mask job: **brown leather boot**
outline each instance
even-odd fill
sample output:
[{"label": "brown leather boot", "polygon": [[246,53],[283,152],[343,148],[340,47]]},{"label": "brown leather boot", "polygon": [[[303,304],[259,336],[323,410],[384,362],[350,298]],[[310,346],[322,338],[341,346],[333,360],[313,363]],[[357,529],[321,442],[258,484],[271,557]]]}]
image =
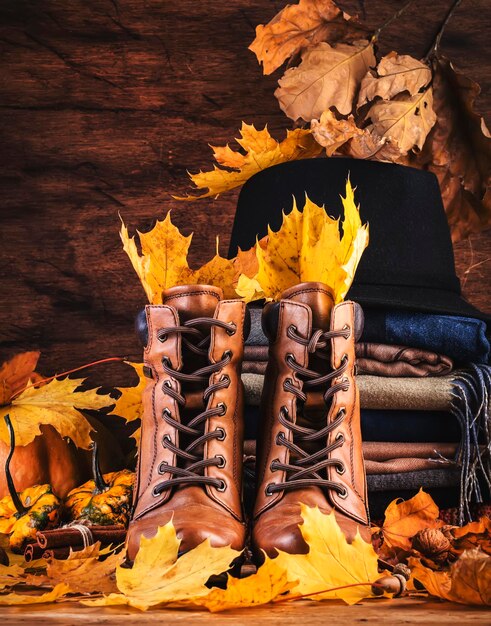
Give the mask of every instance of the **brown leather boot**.
[{"label": "brown leather boot", "polygon": [[352,541],[358,527],[363,537],[369,540],[366,484],[360,425],[359,397],[354,378],[354,339],[362,333],[363,317],[360,306],[349,301],[333,306],[332,290],[320,283],[303,283],[284,292],[281,302],[266,305],[263,315],[263,327],[270,341],[269,358],[261,403],[262,428],[258,437],[257,476],[257,491],[252,539],[257,555],[262,549],[273,558],[277,553],[275,548],[291,553],[305,553],[309,550],[297,526],[302,523],[299,503],[317,507],[326,514],[334,509],[337,520],[348,541]]},{"label": "brown leather boot", "polygon": [[243,389],[240,377],[243,353],[244,331],[248,333],[245,304],[238,300],[222,300],[222,290],[211,286],[195,285],[167,289],[163,295],[163,305],[146,306],[147,336],[144,352],[144,369],[148,382],[143,397],[143,412],[137,481],[135,488],[134,512],[127,534],[127,557],[131,562],[139,550],[140,536],[153,537],[159,527],[172,520],[181,541],[180,552],[187,552],[209,537],[213,546],[228,546],[241,551],[246,539],[242,508]]}]

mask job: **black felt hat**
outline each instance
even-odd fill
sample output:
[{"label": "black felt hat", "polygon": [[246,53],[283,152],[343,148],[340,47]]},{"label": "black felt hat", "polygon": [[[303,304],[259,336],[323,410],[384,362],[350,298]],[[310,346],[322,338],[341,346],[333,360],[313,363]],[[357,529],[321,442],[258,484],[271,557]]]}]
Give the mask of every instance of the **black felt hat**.
[{"label": "black felt hat", "polygon": [[231,239],[229,255],[234,257],[238,247],[244,250],[254,245],[256,238],[266,235],[268,223],[274,231],[279,229],[282,221],[282,209],[287,213],[292,209],[292,196],[295,196],[299,208],[303,207],[306,193],[313,202],[325,206],[329,215],[338,218],[342,210],[340,194],[344,194],[347,176],[356,189],[355,200],[359,203],[362,220],[369,223],[370,243],[362,257],[352,286],[347,297],[357,301],[364,305],[472,317],[491,322],[491,316],[482,313],[463,298],[455,267],[451,238],[436,177],[431,173],[400,165],[344,158],[317,158],[284,163],[259,172],[245,183],[240,194]]}]

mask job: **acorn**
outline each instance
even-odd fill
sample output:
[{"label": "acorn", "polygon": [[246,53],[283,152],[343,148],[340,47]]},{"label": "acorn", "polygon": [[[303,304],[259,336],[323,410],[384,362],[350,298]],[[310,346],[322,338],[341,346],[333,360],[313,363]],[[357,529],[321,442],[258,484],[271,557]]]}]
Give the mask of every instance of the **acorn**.
[{"label": "acorn", "polygon": [[406,579],[404,575],[400,574],[393,574],[379,578],[372,587],[372,593],[377,596],[381,596],[386,592],[391,594],[395,597],[401,596],[406,589]]}]

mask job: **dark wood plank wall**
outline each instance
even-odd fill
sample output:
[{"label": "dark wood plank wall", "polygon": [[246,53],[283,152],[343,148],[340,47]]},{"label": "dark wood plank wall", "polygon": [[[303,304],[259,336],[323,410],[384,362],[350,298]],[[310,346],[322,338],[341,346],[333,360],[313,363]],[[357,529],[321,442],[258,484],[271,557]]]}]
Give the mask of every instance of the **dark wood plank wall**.
[{"label": "dark wood plank wall", "polygon": [[[208,142],[225,143],[233,138],[242,120],[268,126],[278,138],[288,123],[272,97],[277,77],[263,77],[254,56],[247,48],[254,36],[255,25],[266,22],[286,3],[263,0],[192,1],[148,0],[3,0],[0,7],[0,50],[1,206],[0,251],[1,294],[0,311],[0,358],[33,347],[42,349],[41,371],[59,371],[87,361],[113,355],[140,356],[131,326],[135,312],[145,303],[144,294],[118,239],[119,213],[132,228],[145,229],[168,208],[174,207],[173,220],[186,232],[195,231],[192,259],[197,264],[208,258],[216,232],[222,233],[221,250],[226,253],[237,193],[192,204],[179,204],[168,195],[187,188],[186,170],[196,171],[211,164]],[[488,37],[491,25],[488,0],[464,0],[443,39],[443,51],[483,86],[478,109],[491,121],[491,76]],[[452,0],[417,0],[405,16],[385,31],[380,47],[422,56]],[[491,311],[490,279],[491,236],[489,232],[456,245],[457,264],[469,300],[487,311]],[[365,0],[366,18],[370,25],[380,25],[401,4],[399,0]],[[364,3],[349,0],[341,4],[349,11],[359,11]]]}]

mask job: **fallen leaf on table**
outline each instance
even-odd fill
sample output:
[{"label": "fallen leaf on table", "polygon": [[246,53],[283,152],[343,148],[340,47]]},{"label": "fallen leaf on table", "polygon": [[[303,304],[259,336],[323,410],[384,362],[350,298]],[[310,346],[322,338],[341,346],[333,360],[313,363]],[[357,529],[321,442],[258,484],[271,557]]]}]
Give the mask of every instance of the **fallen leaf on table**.
[{"label": "fallen leaf on table", "polygon": [[257,25],[256,30],[256,36],[249,48],[256,56],[258,60],[263,66],[263,72],[266,76],[282,65],[285,60],[301,51],[307,47],[323,41],[328,41],[332,43],[340,39],[348,37],[359,30],[348,14],[344,13],[332,0],[300,0],[299,4],[285,6],[267,25]]},{"label": "fallen leaf on table", "polygon": [[25,581],[25,573],[24,568],[17,564],[10,565],[6,565],[0,564],[0,591],[14,586]]},{"label": "fallen leaf on table", "polygon": [[471,233],[478,232],[491,224],[491,136],[482,117],[475,110],[475,101],[480,92],[480,86],[464,74],[457,70],[449,60],[443,56],[433,61],[433,86],[434,100],[433,107],[437,116],[436,122],[421,153],[412,157],[411,165],[432,171],[438,177],[448,220],[451,228],[453,241],[459,241]]},{"label": "fallen leaf on table", "polygon": [[378,97],[384,100],[390,100],[398,94],[404,91],[408,91],[410,95],[415,95],[431,81],[432,75],[430,67],[426,64],[408,55],[400,55],[393,51],[380,60],[376,69],[367,73],[361,83],[357,106],[358,108]]},{"label": "fallen leaf on table", "polygon": [[428,528],[436,528],[442,524],[438,519],[439,513],[439,509],[429,494],[421,490],[412,498],[408,500],[396,499],[390,503],[385,512],[385,519],[381,529],[385,544],[389,547],[400,548],[406,550],[411,550],[411,539],[418,531]]},{"label": "fallen leaf on table", "polygon": [[473,549],[463,553],[455,563],[451,566],[449,571],[434,571],[422,565],[418,560],[413,558],[409,559],[409,564],[411,568],[412,576],[422,584],[430,594],[454,602],[476,605],[491,605],[491,557],[477,549]]},{"label": "fallen leaf on table", "polygon": [[320,118],[323,112],[334,106],[341,115],[348,115],[353,110],[353,99],[362,79],[366,74],[369,68],[375,64],[373,45],[367,41],[363,40],[349,44],[341,43],[332,47],[327,43],[320,43],[303,52],[301,64],[296,67],[288,69],[279,81],[279,86],[275,93],[281,108],[291,120],[303,119],[307,122]]},{"label": "fallen leaf on table", "polygon": [[214,196],[242,185],[252,176],[262,170],[277,164],[304,158],[316,157],[322,150],[312,136],[309,130],[301,129],[287,130],[287,136],[283,141],[279,142],[272,138],[266,127],[262,130],[258,130],[252,125],[248,125],[243,122],[240,132],[241,137],[236,140],[246,154],[234,151],[228,146],[223,148],[213,147],[215,158],[219,164],[231,169],[225,169],[214,166],[214,170],[189,175],[197,190],[208,190],[197,196],[188,195],[183,197],[174,196],[179,200],[194,200],[207,197]]},{"label": "fallen leaf on table", "polygon": [[[52,559],[47,562],[45,575],[32,575],[28,577],[27,584],[34,585],[49,585],[54,587],[61,582],[69,586],[69,592],[82,594],[91,593],[101,593],[108,594],[118,591],[115,578],[115,570],[123,562],[125,555],[123,550],[117,553],[100,550],[100,541],[79,551],[71,551],[67,559]],[[100,560],[100,556],[104,556],[104,560]]]},{"label": "fallen leaf on table", "polygon": [[462,527],[452,527],[449,532],[453,538],[453,550],[458,553],[463,551],[472,549],[478,547],[484,552],[491,555],[491,519],[488,517],[483,517],[478,520],[471,522]]},{"label": "fallen leaf on table", "polygon": [[[343,236],[341,237],[338,220],[331,218],[323,207],[320,207],[306,197],[302,213],[298,209],[295,201],[291,212],[284,216],[282,225],[276,233],[268,228],[268,235],[257,243],[255,247],[258,264],[258,272],[253,276],[242,275],[237,288],[238,294],[253,292],[269,299],[278,299],[285,290],[301,282],[308,281],[320,281],[332,289],[336,303],[340,302],[348,291],[362,253],[368,243],[368,226],[362,224],[355,202],[351,184],[347,180],[346,197],[341,199],[344,207]],[[257,290],[259,284],[262,294]]]},{"label": "fallen leaf on table", "polygon": [[189,602],[192,604],[205,607],[212,612],[217,612],[235,608],[242,608],[267,604],[279,596],[291,590],[297,585],[297,581],[292,581],[287,572],[277,564],[275,559],[267,557],[265,561],[259,568],[255,574],[242,579],[228,577],[226,589],[214,588],[207,595]]},{"label": "fallen leaf on table", "polygon": [[367,129],[373,130],[375,135],[397,146],[402,157],[415,147],[421,150],[430,131],[436,121],[436,115],[433,109],[433,102],[432,91],[430,87],[423,92],[412,96],[405,94],[398,95],[392,100],[388,101],[382,100],[374,102],[367,113],[366,118],[372,120]]},{"label": "fallen leaf on table", "polygon": [[358,128],[352,115],[345,119],[338,120],[331,110],[327,110],[322,113],[320,120],[313,119],[311,122],[311,128],[312,134],[317,142],[322,146],[326,148],[326,153],[329,157],[344,144],[356,135],[362,135],[363,131]]},{"label": "fallen leaf on table", "polygon": [[373,597],[370,584],[379,578],[378,567],[378,558],[371,544],[364,541],[358,533],[351,544],[347,542],[345,536],[338,526],[334,512],[328,515],[322,514],[318,508],[311,508],[301,505],[301,515],[304,520],[300,527],[303,538],[309,546],[309,554],[292,555],[279,550],[279,556],[273,561],[280,567],[287,571],[290,580],[298,580],[297,584],[289,594],[293,597],[310,594],[332,588],[359,583],[367,583],[314,595],[311,599],[317,600],[338,598],[349,604],[354,604],[364,598]]},{"label": "fallen leaf on table", "polygon": [[234,260],[228,260],[219,256],[218,252],[209,262],[195,270],[191,269],[188,264],[187,257],[193,235],[184,236],[172,222],[169,211],[164,220],[158,221],[153,229],[145,233],[138,232],[141,249],[141,256],[134,237],[129,237],[127,229],[123,222],[120,235],[123,242],[123,247],[129,257],[146,293],[148,299],[151,304],[162,304],[162,293],[165,289],[178,285],[207,283],[222,288],[225,298],[237,297],[233,288],[233,280],[236,274]]},{"label": "fallen leaf on table", "polygon": [[145,610],[156,605],[180,602],[191,599],[195,599],[208,594],[210,590],[205,585],[210,576],[219,574],[228,570],[232,562],[240,553],[228,547],[212,548],[208,539],[192,550],[177,558],[180,542],[177,538],[174,526],[170,522],[163,527],[159,527],[156,535],[149,539],[142,537],[140,547],[131,569],[118,567],[116,571],[117,586],[121,594],[112,594],[104,598],[86,603],[92,606],[105,606],[115,604],[127,604],[138,609]]},{"label": "fallen leaf on table", "polygon": [[38,595],[31,594],[11,593],[4,595],[0,595],[0,605],[24,605],[48,603],[54,602],[58,599],[70,592],[69,586],[61,582],[51,591]]}]

